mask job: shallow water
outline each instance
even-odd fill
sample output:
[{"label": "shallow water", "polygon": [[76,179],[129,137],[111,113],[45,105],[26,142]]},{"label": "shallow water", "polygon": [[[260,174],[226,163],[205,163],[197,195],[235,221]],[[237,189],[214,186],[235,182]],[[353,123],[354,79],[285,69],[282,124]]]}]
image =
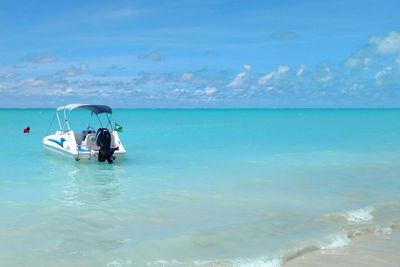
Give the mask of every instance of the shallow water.
[{"label": "shallow water", "polygon": [[[398,121],[400,110],[140,110],[114,109],[113,119],[125,127],[120,136],[128,152],[125,162],[112,164],[76,162],[48,152],[41,146],[41,140],[47,131],[54,114],[53,109],[2,110],[0,112],[0,127],[3,137],[1,148],[4,153],[0,178],[0,261],[8,266],[219,266],[280,266],[287,255],[306,247],[315,246],[321,249],[346,245],[352,241],[348,237],[360,231],[391,226],[400,222],[400,125]],[[79,111],[71,117],[72,126],[83,126],[89,117],[86,113]],[[32,133],[24,135],[21,130],[29,124]]]}]

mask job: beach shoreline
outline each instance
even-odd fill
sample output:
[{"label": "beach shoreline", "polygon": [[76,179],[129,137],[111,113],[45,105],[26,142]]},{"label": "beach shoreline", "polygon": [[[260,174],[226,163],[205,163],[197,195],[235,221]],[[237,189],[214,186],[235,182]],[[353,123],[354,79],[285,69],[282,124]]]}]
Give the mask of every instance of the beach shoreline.
[{"label": "beach shoreline", "polygon": [[352,238],[350,243],[346,246],[329,249],[319,249],[307,252],[287,260],[283,265],[284,267],[317,266],[327,267],[336,266],[349,266],[353,267],[364,266],[399,266],[400,262],[400,256],[398,252],[400,249],[400,230],[398,226],[393,226],[385,231],[377,232],[373,232],[356,236]]}]

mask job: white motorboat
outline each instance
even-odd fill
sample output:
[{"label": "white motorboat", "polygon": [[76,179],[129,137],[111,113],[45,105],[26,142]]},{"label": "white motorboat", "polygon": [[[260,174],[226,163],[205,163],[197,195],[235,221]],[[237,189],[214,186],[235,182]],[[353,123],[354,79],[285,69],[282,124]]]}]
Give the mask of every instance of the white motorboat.
[{"label": "white motorboat", "polygon": [[[56,115],[58,122],[59,129],[53,134],[44,137],[42,142],[44,146],[50,150],[70,157],[78,161],[81,160],[87,160],[105,162],[111,163],[115,160],[120,160],[124,158],[126,151],[120,139],[117,131],[123,130],[121,126],[117,124],[113,130],[110,118],[112,110],[109,106],[103,105],[79,104],[69,104],[69,105],[58,107],[56,111]],[[91,112],[91,119],[95,113],[100,126],[97,130],[91,126],[91,120],[89,120],[89,124],[86,129],[79,132],[72,131],[68,118],[72,110],[76,110],[77,109],[84,109]],[[107,126],[103,128],[103,123],[98,114],[105,114],[107,119]],[[63,124],[60,119],[60,113],[64,120],[63,119]]]}]

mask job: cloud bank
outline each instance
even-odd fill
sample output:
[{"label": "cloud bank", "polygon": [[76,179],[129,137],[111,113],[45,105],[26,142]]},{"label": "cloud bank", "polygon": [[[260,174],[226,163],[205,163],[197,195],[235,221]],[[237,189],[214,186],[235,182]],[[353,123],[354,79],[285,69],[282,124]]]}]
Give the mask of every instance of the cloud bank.
[{"label": "cloud bank", "polygon": [[[83,102],[113,102],[114,106],[143,107],[255,107],[359,107],[400,107],[400,32],[390,32],[386,34],[373,36],[365,44],[339,63],[335,64],[324,62],[314,67],[309,67],[302,63],[296,66],[282,64],[269,69],[258,69],[249,64],[245,64],[238,70],[210,70],[206,68],[200,70],[186,69],[180,72],[139,72],[131,67],[110,62],[103,70],[84,62],[67,63],[63,65],[61,60],[55,60],[57,56],[47,55],[26,56],[22,59],[27,65],[18,69],[13,65],[3,65],[0,69],[0,105],[4,107],[21,103],[34,103],[38,106],[54,106],[76,101]],[[161,61],[165,56],[153,51],[137,57],[138,60],[147,60],[153,62]],[[43,70],[38,71],[38,66],[43,66]],[[241,66],[233,66],[234,69]]]}]

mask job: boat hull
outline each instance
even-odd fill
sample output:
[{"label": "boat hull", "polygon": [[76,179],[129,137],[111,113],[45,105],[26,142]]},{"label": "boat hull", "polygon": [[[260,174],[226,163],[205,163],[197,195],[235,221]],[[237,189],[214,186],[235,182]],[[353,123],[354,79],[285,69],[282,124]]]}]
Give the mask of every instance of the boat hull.
[{"label": "boat hull", "polygon": [[[42,141],[44,147],[50,151],[56,154],[64,156],[73,159],[77,161],[89,161],[98,162],[98,149],[93,149],[85,144],[85,141],[83,145],[77,145],[74,132],[72,130],[67,132],[58,131],[53,135],[46,136]],[[113,131],[112,133],[113,137],[113,142],[114,146],[112,148],[116,149],[113,154],[115,157],[115,161],[120,161],[124,159],[126,152],[118,136],[117,132]]]}]

